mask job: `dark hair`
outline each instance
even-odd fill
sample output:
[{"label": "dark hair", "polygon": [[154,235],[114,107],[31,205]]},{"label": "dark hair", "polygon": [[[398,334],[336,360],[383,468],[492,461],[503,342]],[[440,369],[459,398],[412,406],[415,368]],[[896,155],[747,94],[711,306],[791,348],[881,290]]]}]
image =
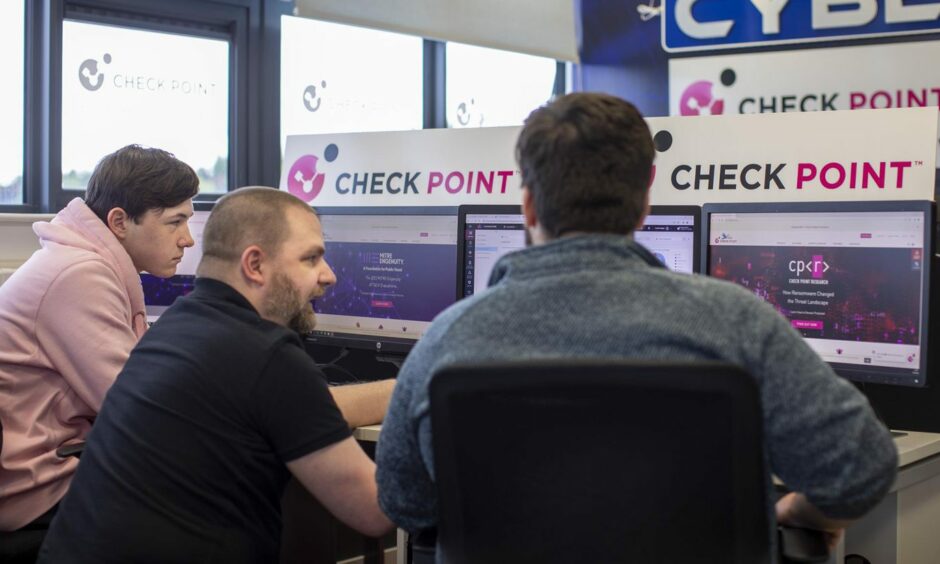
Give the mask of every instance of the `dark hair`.
[{"label": "dark hair", "polygon": [[273,188],[253,186],[241,188],[227,194],[218,200],[204,226],[202,238],[202,260],[213,259],[229,262],[238,260],[245,248],[251,245],[257,245],[266,252],[275,255],[280,251],[280,247],[290,234],[286,214],[287,209],[291,207],[316,214],[311,207],[293,195]]},{"label": "dark hair", "polygon": [[179,205],[198,194],[199,180],[192,168],[167,151],[154,148],[145,148],[138,145],[128,145],[102,158],[95,168],[87,184],[85,202],[94,213],[106,223],[108,214],[112,208],[121,208],[135,221],[149,210],[160,210]]},{"label": "dark hair", "polygon": [[534,111],[526,120],[516,145],[516,157],[522,173],[522,183],[532,193],[536,216],[546,235],[552,239],[576,231],[627,234],[634,230],[643,214],[651,176],[654,147],[649,128],[638,110],[630,103],[610,95],[598,93],[574,93],[562,97]]}]

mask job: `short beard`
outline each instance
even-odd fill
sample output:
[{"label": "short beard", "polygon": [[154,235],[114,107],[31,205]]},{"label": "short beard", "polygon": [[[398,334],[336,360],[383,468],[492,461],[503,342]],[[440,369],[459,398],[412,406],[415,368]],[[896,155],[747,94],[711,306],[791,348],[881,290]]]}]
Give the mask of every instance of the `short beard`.
[{"label": "short beard", "polygon": [[266,314],[270,318],[280,320],[286,327],[300,334],[307,334],[312,332],[316,325],[316,317],[310,300],[306,301],[301,304],[300,293],[286,275],[278,273],[274,275],[272,291],[265,301]]}]

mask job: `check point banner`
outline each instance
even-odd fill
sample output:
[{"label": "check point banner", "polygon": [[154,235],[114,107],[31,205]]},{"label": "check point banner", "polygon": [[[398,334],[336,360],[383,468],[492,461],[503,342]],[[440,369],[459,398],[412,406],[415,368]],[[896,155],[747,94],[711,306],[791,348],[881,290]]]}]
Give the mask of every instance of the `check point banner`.
[{"label": "check point banner", "polygon": [[288,191],[313,206],[457,206],[463,204],[520,204],[520,173],[513,157],[519,126],[470,129],[437,129],[391,132],[288,136],[279,189]]},{"label": "check point banner", "polygon": [[938,110],[931,108],[917,108],[740,115],[665,117],[648,119],[656,147],[651,194],[652,204],[689,204],[755,202],[934,200]]},{"label": "check point banner", "polygon": [[[937,152],[938,112],[935,107],[870,110],[647,118],[656,147],[651,193],[651,204],[695,205],[726,202],[876,201],[897,200],[933,200]],[[314,206],[456,206],[464,204],[520,204],[521,177],[513,154],[520,127],[443,129],[391,132],[288,136],[279,187]]]}]

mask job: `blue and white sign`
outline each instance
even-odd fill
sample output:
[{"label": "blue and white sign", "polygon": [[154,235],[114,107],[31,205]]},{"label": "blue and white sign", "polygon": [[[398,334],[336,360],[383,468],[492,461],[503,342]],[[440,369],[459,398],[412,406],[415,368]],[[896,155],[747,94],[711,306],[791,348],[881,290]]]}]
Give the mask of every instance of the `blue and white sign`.
[{"label": "blue and white sign", "polygon": [[843,40],[864,37],[933,33],[940,32],[940,0],[749,0],[732,1],[722,0],[664,0],[662,23],[662,41],[664,49],[671,52],[738,48],[777,44]]}]

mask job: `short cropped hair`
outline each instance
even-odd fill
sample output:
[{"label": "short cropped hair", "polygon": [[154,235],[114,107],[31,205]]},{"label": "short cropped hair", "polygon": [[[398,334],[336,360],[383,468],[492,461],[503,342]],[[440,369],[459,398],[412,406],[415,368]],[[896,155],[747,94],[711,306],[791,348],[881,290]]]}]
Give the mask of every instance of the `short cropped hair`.
[{"label": "short cropped hair", "polygon": [[266,253],[275,256],[280,252],[280,247],[290,234],[287,221],[287,209],[293,208],[315,214],[313,208],[288,192],[266,187],[253,186],[238,189],[225,195],[217,201],[204,227],[202,238],[202,249],[203,261],[214,259],[227,262],[239,260],[244,249],[251,245],[257,245]]},{"label": "short cropped hair", "polygon": [[572,232],[628,234],[635,229],[644,212],[651,176],[654,148],[650,131],[640,112],[630,103],[614,96],[598,93],[574,93],[559,98],[536,110],[526,119],[516,145],[516,157],[521,170],[523,185],[531,192],[539,224],[550,239]]},{"label": "short cropped hair", "polygon": [[102,158],[95,168],[87,184],[85,202],[92,211],[106,223],[108,214],[112,208],[122,208],[134,222],[150,210],[161,210],[179,205],[198,194],[199,180],[192,168],[167,151],[154,148],[145,148],[138,145],[128,145]]}]

